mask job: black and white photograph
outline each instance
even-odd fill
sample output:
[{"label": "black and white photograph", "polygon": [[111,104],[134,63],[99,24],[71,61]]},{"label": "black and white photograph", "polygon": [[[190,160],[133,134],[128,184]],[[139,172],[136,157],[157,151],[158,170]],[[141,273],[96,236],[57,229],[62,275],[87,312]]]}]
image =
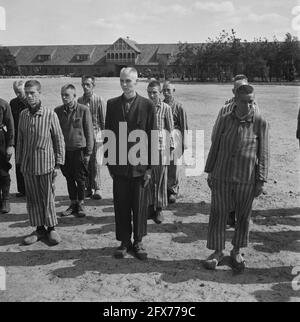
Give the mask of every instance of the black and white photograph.
[{"label": "black and white photograph", "polygon": [[200,318],[199,304],[205,302],[300,302],[300,1],[294,0],[211,0],[51,0],[0,0],[0,302],[101,302],[97,313],[100,318]]}]

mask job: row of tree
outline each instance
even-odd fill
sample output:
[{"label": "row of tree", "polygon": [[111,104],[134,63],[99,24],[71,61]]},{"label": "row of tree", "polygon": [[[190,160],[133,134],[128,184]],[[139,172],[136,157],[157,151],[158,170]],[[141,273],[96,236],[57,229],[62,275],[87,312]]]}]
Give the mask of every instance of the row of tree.
[{"label": "row of tree", "polygon": [[175,73],[182,78],[189,78],[190,80],[207,81],[219,81],[219,82],[231,80],[234,75],[239,74],[246,74],[250,81],[258,80],[266,82],[277,81],[293,81],[300,78],[300,43],[297,37],[293,37],[291,34],[287,33],[284,41],[280,42],[275,37],[272,42],[265,39],[257,39],[253,42],[242,41],[236,34],[234,30],[229,33],[224,30],[214,39],[209,38],[206,43],[193,45],[188,43],[180,43],[178,52],[173,58],[173,70],[165,66],[161,66],[166,78],[171,77],[170,73]]},{"label": "row of tree", "polygon": [[11,76],[12,75],[19,75],[19,69],[17,65],[15,57],[11,54],[8,48],[0,46],[0,75],[7,75]]}]

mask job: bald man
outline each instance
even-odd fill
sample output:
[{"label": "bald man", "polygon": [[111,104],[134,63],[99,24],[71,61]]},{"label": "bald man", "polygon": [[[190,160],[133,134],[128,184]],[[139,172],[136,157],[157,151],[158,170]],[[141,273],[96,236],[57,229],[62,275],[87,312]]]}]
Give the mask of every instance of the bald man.
[{"label": "bald man", "polygon": [[[105,124],[105,129],[114,132],[116,139],[116,144],[108,145],[108,149],[113,149],[116,153],[116,162],[113,164],[108,163],[108,168],[113,180],[113,193],[116,228],[116,239],[122,243],[117,249],[114,254],[116,258],[123,258],[129,250],[133,250],[134,254],[138,259],[143,260],[147,259],[147,253],[142,244],[142,239],[147,233],[147,219],[148,215],[147,194],[148,189],[146,189],[151,179],[151,131],[156,129],[156,117],[155,106],[150,100],[139,95],[136,91],[138,75],[136,68],[129,67],[121,69],[120,76],[120,83],[123,93],[122,95],[111,99],[107,103],[107,110]],[[148,145],[146,149],[148,156],[146,164],[139,163],[134,165],[130,163],[129,156],[125,162],[121,159],[122,149],[123,147],[125,156],[130,155],[130,151],[136,142],[128,142],[128,135],[137,129],[146,134]],[[120,126],[127,127],[127,134],[125,131],[125,139],[120,132]],[[132,232],[133,234],[133,245],[132,242]]]},{"label": "bald man", "polygon": [[[213,128],[211,136],[211,141],[213,142],[219,122],[221,117],[227,114],[231,113],[236,105],[236,95],[238,88],[244,85],[249,85],[247,76],[240,74],[241,75],[236,75],[233,80],[233,87],[232,91],[234,95],[232,98],[227,100],[224,105],[220,110],[214,125]],[[227,228],[234,228],[236,220],[234,211],[231,211],[228,217]],[[257,104],[254,99],[252,103],[251,103],[253,108],[256,113],[259,113],[259,109]]]},{"label": "bald man", "polygon": [[[26,97],[24,88],[24,84],[23,80],[16,80],[13,84],[13,89],[16,95],[16,98],[12,99],[10,102],[11,110],[14,121],[15,127],[15,141],[17,144],[18,131],[19,117],[22,111],[29,107],[28,102],[27,104]],[[15,197],[24,197],[25,195],[25,186],[24,179],[23,175],[20,170],[20,168],[16,163],[16,170],[17,188],[18,192]]]},{"label": "bald man", "polygon": [[262,193],[264,184],[267,180],[269,164],[269,151],[268,124],[264,118],[254,110],[253,104],[255,96],[253,87],[249,85],[242,85],[237,90],[235,103],[232,111],[225,115],[221,116],[208,156],[205,168],[205,172],[209,173],[208,183],[211,190],[211,206],[207,242],[207,248],[215,251],[204,263],[207,269],[215,269],[222,259],[224,255],[226,236],[225,231],[228,212],[234,209],[237,219],[234,235],[232,241],[233,248],[231,252],[232,267],[237,272],[242,272],[245,267],[245,260],[239,249],[248,247],[249,233],[249,227],[253,200]]},{"label": "bald man", "polygon": [[[177,158],[181,157],[186,147],[184,143],[185,141],[185,133],[188,129],[187,119],[187,115],[184,109],[182,104],[177,101],[174,97],[175,89],[174,85],[169,81],[165,81],[163,85],[162,91],[164,96],[164,102],[168,104],[171,108],[173,117],[174,125],[174,132],[175,148],[178,153]],[[179,168],[176,163],[176,159],[172,159],[168,168],[168,182],[167,186],[168,192],[168,203],[175,203],[179,190]]]}]

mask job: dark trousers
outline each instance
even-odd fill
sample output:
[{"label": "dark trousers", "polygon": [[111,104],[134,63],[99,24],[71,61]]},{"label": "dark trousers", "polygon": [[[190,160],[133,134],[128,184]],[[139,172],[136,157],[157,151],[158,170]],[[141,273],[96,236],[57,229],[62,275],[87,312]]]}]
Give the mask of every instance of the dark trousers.
[{"label": "dark trousers", "polygon": [[8,200],[9,198],[9,193],[11,180],[10,178],[9,171],[11,168],[11,164],[7,161],[6,148],[6,139],[4,130],[1,127],[0,132],[0,201],[3,200]]},{"label": "dark trousers", "polygon": [[18,192],[21,192],[19,193],[25,194],[25,184],[23,175],[21,171],[20,170],[20,166],[18,165],[16,165],[16,172],[17,188]]},{"label": "dark trousers", "polygon": [[85,194],[85,183],[88,173],[87,167],[84,163],[84,157],[83,150],[76,150],[74,151],[66,151],[65,162],[61,169],[64,176],[66,177],[67,183],[68,192],[70,200],[84,200]]},{"label": "dark trousers", "polygon": [[131,178],[120,176],[115,176],[113,180],[113,190],[114,204],[116,228],[116,240],[127,243],[131,240],[132,230],[135,243],[136,242],[141,242],[143,237],[147,234],[147,228],[148,206],[145,195],[145,190],[143,187],[144,181],[143,177]]}]

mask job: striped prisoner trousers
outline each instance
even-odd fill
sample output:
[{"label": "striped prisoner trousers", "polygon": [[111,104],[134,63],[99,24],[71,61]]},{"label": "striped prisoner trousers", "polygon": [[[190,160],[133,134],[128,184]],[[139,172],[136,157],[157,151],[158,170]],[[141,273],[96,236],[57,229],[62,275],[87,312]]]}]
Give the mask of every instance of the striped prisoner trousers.
[{"label": "striped prisoner trousers", "polygon": [[24,179],[25,185],[27,206],[27,210],[29,215],[29,222],[32,227],[41,226],[53,227],[57,225],[57,220],[55,208],[54,193],[53,182],[52,177],[52,173],[42,175],[32,175],[24,174]]},{"label": "striped prisoner trousers", "polygon": [[248,246],[249,236],[249,224],[252,211],[252,205],[254,198],[254,184],[224,183],[214,179],[212,185],[211,205],[211,209],[209,221],[207,243],[207,248],[214,250],[221,250],[225,249],[226,229],[227,218],[230,211],[234,210],[236,215],[236,221],[235,232],[233,237],[232,244],[235,248],[243,248]]},{"label": "striped prisoner trousers", "polygon": [[161,150],[160,152],[160,163],[161,164],[152,166],[151,177],[149,188],[150,192],[149,193],[149,205],[154,206],[154,210],[158,209],[162,209],[166,207],[168,204],[167,188],[168,182],[168,166],[163,164],[162,160],[163,156],[163,152]]},{"label": "striped prisoner trousers", "polygon": [[96,190],[100,190],[101,185],[100,168],[100,164],[97,160],[97,154],[100,147],[97,147],[97,144],[95,139],[94,143],[93,152],[90,158],[88,170],[88,176],[86,182],[87,191],[88,190],[94,189]]}]

